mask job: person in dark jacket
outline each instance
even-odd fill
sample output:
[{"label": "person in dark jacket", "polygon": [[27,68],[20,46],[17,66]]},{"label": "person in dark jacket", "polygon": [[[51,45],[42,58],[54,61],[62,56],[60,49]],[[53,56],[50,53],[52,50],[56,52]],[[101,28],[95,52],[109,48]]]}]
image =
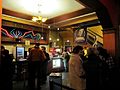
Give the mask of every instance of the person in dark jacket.
[{"label": "person in dark jacket", "polygon": [[42,84],[44,84],[46,82],[47,78],[47,71],[48,61],[50,60],[50,56],[49,55],[46,51],[46,47],[42,46],[41,48],[44,53],[46,57],[46,58],[43,63],[42,66]]},{"label": "person in dark jacket", "polygon": [[94,48],[89,48],[88,51],[88,59],[84,66],[84,68],[86,72],[86,86],[87,90],[103,90],[101,89],[100,88],[100,64],[99,66],[100,61],[99,56],[98,58],[96,51],[98,51]]},{"label": "person in dark jacket", "polygon": [[9,51],[7,49],[6,50],[4,46],[1,46],[1,59],[0,72],[0,90],[12,90],[12,82],[13,70],[13,66],[12,62],[13,58],[9,55]]},{"label": "person in dark jacket", "polygon": [[40,44],[38,43],[37,42],[33,48],[31,48],[30,53],[28,57],[29,64],[28,65],[28,74],[29,72],[28,76],[29,74],[28,79],[28,85],[30,90],[35,90],[35,80],[37,77],[37,89],[40,90],[41,87],[40,86],[41,80],[40,82],[41,76],[41,70],[42,66],[41,68],[42,64],[46,58],[45,54],[43,52],[39,47]]},{"label": "person in dark jacket", "polygon": [[103,64],[102,65],[102,80],[103,88],[106,89],[112,89],[114,83],[113,82],[114,77],[115,78],[114,74],[115,75],[114,71],[115,65],[114,61],[112,57],[107,51],[107,50],[102,47],[98,47],[97,50],[99,51],[99,55],[100,59],[101,60]]}]

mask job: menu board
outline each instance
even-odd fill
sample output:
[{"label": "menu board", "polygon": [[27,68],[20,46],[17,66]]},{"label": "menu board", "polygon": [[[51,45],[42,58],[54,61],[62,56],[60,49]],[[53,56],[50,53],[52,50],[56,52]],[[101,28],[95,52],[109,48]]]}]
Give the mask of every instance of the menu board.
[{"label": "menu board", "polygon": [[18,62],[20,59],[24,59],[24,54],[25,48],[23,47],[16,47],[16,57]]}]

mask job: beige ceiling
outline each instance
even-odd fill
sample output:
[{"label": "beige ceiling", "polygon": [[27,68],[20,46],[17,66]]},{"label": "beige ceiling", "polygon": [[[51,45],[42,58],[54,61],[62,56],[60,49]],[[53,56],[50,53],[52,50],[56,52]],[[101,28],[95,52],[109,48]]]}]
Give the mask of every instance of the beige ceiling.
[{"label": "beige ceiling", "polygon": [[[39,26],[40,25],[31,21],[32,16],[36,16],[40,15],[44,17],[48,17],[48,19],[46,23],[46,27],[48,25],[56,25],[56,27],[59,27],[63,29],[61,30],[65,29],[64,31],[60,32],[61,36],[65,39],[68,39],[69,37],[73,37],[73,35],[72,28],[70,26],[84,22],[90,21],[96,19],[97,19],[96,13],[91,10],[88,8],[84,6],[78,1],[80,0],[3,0],[2,2],[3,14],[3,19],[9,20],[12,21],[11,16],[10,18],[5,16],[4,15],[9,15],[17,18],[14,18],[14,21],[19,22],[19,21],[23,23],[23,24],[27,23],[25,24],[31,25],[31,24],[35,26]],[[37,12],[40,11],[40,13]],[[20,19],[17,19],[18,17]],[[24,21],[26,20],[27,22]],[[12,11],[14,12],[11,12]]]},{"label": "beige ceiling", "polygon": [[[2,6],[4,9],[11,10],[17,12],[23,13],[29,15],[35,16],[40,15],[44,17],[48,17],[48,19],[58,16],[68,13],[83,9],[85,8],[85,7],[75,0],[3,0],[2,2]],[[40,11],[40,13],[37,12]]]}]

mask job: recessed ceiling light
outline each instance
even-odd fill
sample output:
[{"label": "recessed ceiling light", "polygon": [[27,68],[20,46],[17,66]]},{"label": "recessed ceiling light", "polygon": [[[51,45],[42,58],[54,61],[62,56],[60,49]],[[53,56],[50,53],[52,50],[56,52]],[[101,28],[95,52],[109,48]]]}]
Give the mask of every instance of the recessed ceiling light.
[{"label": "recessed ceiling light", "polygon": [[68,39],[67,42],[70,42]]},{"label": "recessed ceiling light", "polygon": [[59,30],[59,28],[56,29]]},{"label": "recessed ceiling light", "polygon": [[50,26],[47,27],[50,28]]}]

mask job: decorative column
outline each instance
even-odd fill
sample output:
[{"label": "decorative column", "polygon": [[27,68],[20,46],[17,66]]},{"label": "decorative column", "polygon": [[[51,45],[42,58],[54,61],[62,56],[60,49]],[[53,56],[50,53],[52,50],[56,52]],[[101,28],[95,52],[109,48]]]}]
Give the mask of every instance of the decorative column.
[{"label": "decorative column", "polygon": [[109,53],[113,56],[115,56],[116,52],[116,38],[115,29],[113,28],[107,28],[109,29],[104,29],[103,32],[103,47],[108,50]]},{"label": "decorative column", "polygon": [[2,0],[0,0],[0,64],[1,62],[1,29],[2,23],[1,25],[2,19]]},{"label": "decorative column", "polygon": [[0,47],[1,45],[1,29],[2,23],[1,25],[2,19],[2,0],[0,0]]}]

